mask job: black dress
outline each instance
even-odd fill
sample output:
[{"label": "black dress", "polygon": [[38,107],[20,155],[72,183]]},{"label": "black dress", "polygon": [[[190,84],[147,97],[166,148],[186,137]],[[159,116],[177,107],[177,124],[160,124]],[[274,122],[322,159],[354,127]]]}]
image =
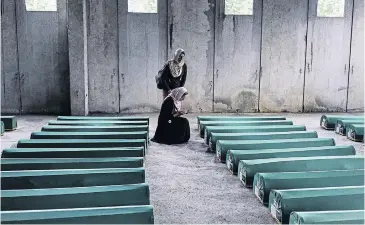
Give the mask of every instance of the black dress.
[{"label": "black dress", "polygon": [[182,117],[174,117],[172,113],[174,107],[174,103],[173,98],[169,97],[165,99],[162,105],[160,113],[158,120],[158,125],[154,137],[151,141],[163,144],[180,144],[188,142],[190,138],[190,128],[189,123],[187,119]]}]

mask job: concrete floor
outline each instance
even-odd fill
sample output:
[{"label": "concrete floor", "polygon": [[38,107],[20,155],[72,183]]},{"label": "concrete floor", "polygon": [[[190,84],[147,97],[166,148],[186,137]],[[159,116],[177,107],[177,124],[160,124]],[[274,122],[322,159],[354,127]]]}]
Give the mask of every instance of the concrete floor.
[{"label": "concrete floor", "polygon": [[[150,186],[151,202],[155,211],[155,223],[174,224],[192,223],[197,224],[225,223],[246,224],[271,224],[275,221],[269,216],[269,211],[256,200],[251,189],[242,188],[237,178],[231,175],[224,164],[215,162],[213,154],[206,152],[206,147],[203,142],[198,136],[196,120],[196,115],[192,114],[186,117],[190,120],[191,132],[191,141],[187,144],[176,146],[166,146],[152,143],[146,157],[147,182]],[[32,131],[40,131],[41,127],[56,116],[18,116],[18,130],[11,132],[7,132],[1,139],[1,150],[15,145],[18,140],[23,138],[28,139]],[[279,114],[293,121],[295,125],[305,125],[308,131],[317,131],[319,136],[334,138],[337,145],[354,145],[358,154],[364,155],[364,144],[350,141],[345,137],[335,135],[333,131],[325,131],[319,127],[320,114]],[[150,118],[150,124],[151,138],[155,130],[158,115],[147,114]],[[279,115],[277,114],[264,114],[268,115]]]}]

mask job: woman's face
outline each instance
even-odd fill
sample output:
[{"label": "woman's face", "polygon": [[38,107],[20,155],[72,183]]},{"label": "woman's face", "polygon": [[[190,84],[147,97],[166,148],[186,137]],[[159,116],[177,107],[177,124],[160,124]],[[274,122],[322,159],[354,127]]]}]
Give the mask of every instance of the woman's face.
[{"label": "woman's face", "polygon": [[181,101],[185,100],[185,99],[187,95],[187,93],[186,93],[181,97]]},{"label": "woman's face", "polygon": [[184,57],[185,55],[185,53],[181,53],[177,59],[177,62],[180,63]]}]

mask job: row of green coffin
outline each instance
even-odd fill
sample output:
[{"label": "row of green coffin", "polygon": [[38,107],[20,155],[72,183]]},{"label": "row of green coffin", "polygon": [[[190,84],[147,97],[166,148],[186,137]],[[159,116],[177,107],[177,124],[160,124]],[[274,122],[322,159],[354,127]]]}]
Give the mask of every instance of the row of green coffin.
[{"label": "row of green coffin", "polygon": [[86,158],[92,158],[115,157],[144,157],[144,147],[110,147],[108,148],[7,148],[2,151],[2,158]]},{"label": "row of green coffin", "polygon": [[228,150],[226,157],[226,164],[228,168],[233,174],[237,174],[239,162],[242,160],[251,160],[262,159],[279,158],[302,157],[327,156],[342,156],[355,155],[356,153],[354,146],[322,146],[320,147],[305,147],[278,149],[271,149],[249,150]]},{"label": "row of green coffin", "polygon": [[347,225],[348,224],[364,224],[365,220],[364,218],[365,210],[343,210],[339,211],[334,211],[300,212],[292,212],[289,220],[289,224],[344,224],[345,221]]},{"label": "row of green coffin", "polygon": [[143,157],[106,157],[102,158],[1,158],[1,171],[39,170],[65,169],[84,169],[107,168],[136,168],[143,167]]},{"label": "row of green coffin", "polygon": [[349,124],[347,128],[347,135],[346,135],[348,139],[355,141],[363,141],[364,135],[364,128],[365,128],[364,124]]},{"label": "row of green coffin", "polygon": [[203,138],[204,138],[204,133],[207,126],[237,126],[242,127],[255,126],[259,126],[278,125],[293,125],[293,123],[292,121],[280,120],[261,120],[256,121],[201,121],[200,124],[199,129],[200,137]]},{"label": "row of green coffin", "polygon": [[355,120],[364,119],[364,116],[360,116],[342,115],[322,115],[320,121],[320,126],[325,129],[330,130],[331,130],[335,129],[335,125],[338,120]]},{"label": "row of green coffin", "polygon": [[15,130],[17,127],[17,120],[15,116],[0,116],[1,121],[4,123],[4,129],[7,130]]},{"label": "row of green coffin", "polygon": [[352,124],[364,124],[364,118],[360,118],[360,119],[353,120],[349,120],[343,119],[337,120],[336,124],[335,125],[335,133],[345,136],[346,134],[346,130],[347,130],[349,125]]},{"label": "row of green coffin", "polygon": [[316,138],[318,137],[317,132],[313,131],[296,131],[292,132],[275,132],[253,133],[212,133],[212,135],[209,144],[209,149],[214,152],[216,152],[216,149],[217,141],[229,140],[230,141],[237,141],[258,140],[263,140],[284,139],[312,138]]},{"label": "row of green coffin", "polygon": [[282,125],[274,126],[276,125],[273,125],[269,126],[255,126],[249,127],[227,126],[214,126],[210,127],[210,126],[206,127],[205,131],[204,138],[206,144],[209,145],[209,143],[213,141],[212,138],[212,133],[221,133],[232,134],[239,133],[235,136],[241,136],[243,132],[244,133],[250,133],[279,132],[285,132],[302,131],[306,131],[306,127],[305,126],[293,125]]},{"label": "row of green coffin", "polygon": [[294,172],[315,171],[338,170],[364,169],[364,158],[360,156],[352,155],[345,156],[324,156],[302,157],[278,158],[261,159],[251,160],[241,160],[238,165],[238,177],[244,186],[248,187],[252,187],[255,174],[257,173],[286,172]]},{"label": "row of green coffin", "polygon": [[285,139],[263,140],[246,141],[226,140],[219,140],[216,145],[216,156],[218,160],[222,162],[226,162],[226,158],[228,150],[244,150],[249,151],[253,150],[274,149],[300,148],[305,147],[314,147],[329,146],[333,146],[336,144],[332,138],[299,138],[297,139]]},{"label": "row of green coffin", "polygon": [[197,122],[199,126],[202,121],[251,121],[270,120],[286,120],[286,118],[281,116],[270,116],[266,117],[250,116],[197,116]]},{"label": "row of green coffin", "polygon": [[127,206],[105,207],[88,208],[68,209],[37,210],[7,211],[3,211],[1,214],[1,223],[4,224],[154,224],[153,207],[150,205],[143,205],[138,206]]},{"label": "row of green coffin", "polygon": [[364,186],[345,186],[343,187],[334,187],[312,188],[281,190],[271,190],[269,198],[269,208],[272,216],[278,221],[284,224],[289,223],[290,213],[297,211],[320,211],[343,210],[364,210]]},{"label": "row of green coffin", "polygon": [[[299,189],[306,188],[337,187],[346,186],[357,186],[364,185],[364,169],[356,169],[352,170],[339,170],[317,171],[286,172],[262,172],[256,173],[253,182],[253,191],[255,195],[263,204],[267,205],[269,200],[269,195],[272,190]],[[313,168],[317,168],[317,166]]]}]

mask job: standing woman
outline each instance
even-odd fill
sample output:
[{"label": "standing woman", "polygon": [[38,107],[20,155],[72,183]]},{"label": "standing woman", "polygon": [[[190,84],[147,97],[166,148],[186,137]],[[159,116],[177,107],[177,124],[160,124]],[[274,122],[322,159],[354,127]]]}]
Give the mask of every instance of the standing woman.
[{"label": "standing woman", "polygon": [[158,120],[158,125],[154,137],[151,141],[163,144],[180,144],[188,142],[190,138],[190,128],[188,120],[180,116],[184,114],[181,109],[182,103],[188,93],[185,87],[181,87],[172,90],[170,94],[167,96],[163,102]]},{"label": "standing woman", "polygon": [[166,98],[168,94],[170,94],[172,90],[180,87],[184,87],[186,81],[187,73],[187,67],[185,62],[184,61],[185,53],[183,49],[180,48],[175,51],[173,59],[169,60],[164,66],[162,70],[161,79],[161,83],[162,87],[161,88],[163,91],[163,99],[165,99]]}]

